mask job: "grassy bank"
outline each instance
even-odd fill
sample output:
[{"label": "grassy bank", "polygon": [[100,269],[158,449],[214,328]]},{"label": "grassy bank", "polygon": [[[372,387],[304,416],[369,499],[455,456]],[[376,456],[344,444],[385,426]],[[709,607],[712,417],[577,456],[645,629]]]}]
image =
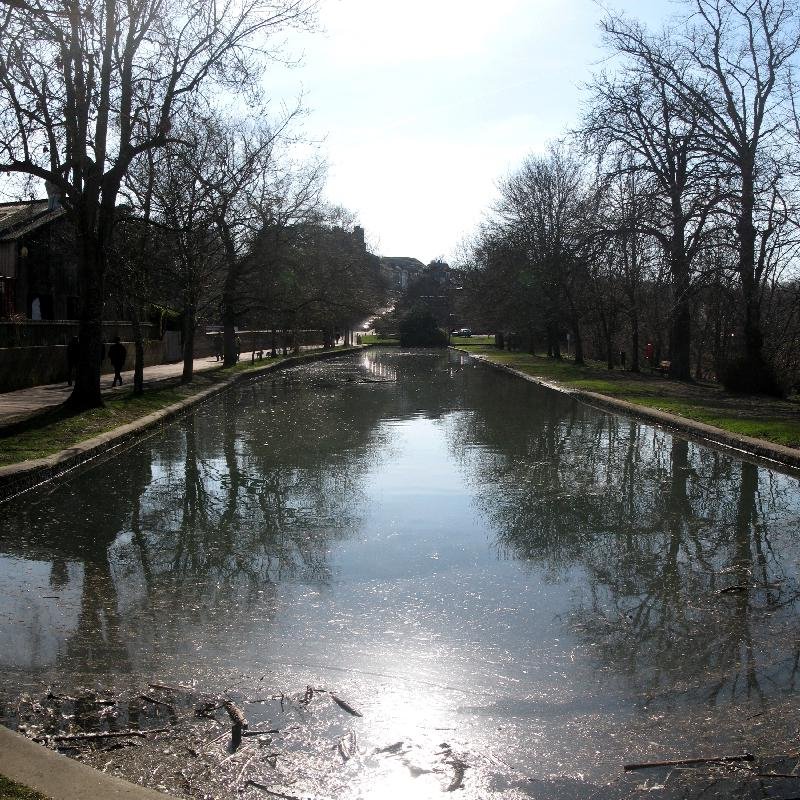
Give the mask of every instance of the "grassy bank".
[{"label": "grassy bank", "polygon": [[67,449],[78,443],[132,422],[194,395],[227,379],[232,375],[252,370],[283,361],[285,357],[280,357],[253,362],[243,360],[233,367],[213,369],[195,373],[192,384],[182,385],[175,379],[164,381],[146,389],[142,396],[134,396],[131,388],[104,394],[105,407],[75,414],[58,407],[0,431],[0,467],[32,459],[42,458]]},{"label": "grassy bank", "polygon": [[0,800],[49,800],[45,796],[37,792],[27,788],[0,775]]},{"label": "grassy bank", "polygon": [[361,337],[362,344],[367,345],[390,346],[399,346],[399,338],[389,337],[384,337],[376,335],[365,335]]},{"label": "grassy bank", "polygon": [[463,348],[499,363],[505,364],[535,377],[568,387],[598,393],[698,421],[738,434],[752,437],[792,447],[800,447],[800,404],[797,397],[781,400],[770,398],[727,394],[718,384],[702,383],[688,384],[670,380],[648,372],[638,374],[620,370],[609,371],[601,362],[590,362],[585,366],[577,366],[570,360],[554,361],[543,356],[517,352],[511,353],[485,345]]}]

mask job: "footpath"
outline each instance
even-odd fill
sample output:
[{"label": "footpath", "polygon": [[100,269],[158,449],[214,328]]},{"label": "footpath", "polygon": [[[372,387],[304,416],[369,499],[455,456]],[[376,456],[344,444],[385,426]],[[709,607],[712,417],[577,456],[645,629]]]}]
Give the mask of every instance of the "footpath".
[{"label": "footpath", "polygon": [[[169,796],[145,788],[106,774],[46,748],[20,735],[0,726],[0,773],[23,787],[28,787],[39,792],[49,800],[169,800]],[[19,795],[12,793],[10,797],[31,797],[27,792]],[[0,785],[0,797],[4,797],[2,790]]]},{"label": "footpath", "polygon": [[[105,407],[75,414],[47,405],[51,396],[61,392],[62,402],[69,390],[61,384],[42,400],[35,389],[28,390],[24,409],[20,400],[8,403],[5,425],[0,424],[0,503],[95,459],[107,457],[205,400],[242,380],[248,380],[276,369],[359,351],[361,346],[330,349],[306,348],[301,354],[253,361],[246,352],[235,367],[224,368],[217,362],[201,359],[201,367],[192,384],[185,386],[179,385],[180,365],[151,368],[159,371],[146,373],[150,384],[164,384],[138,397],[131,395],[129,382],[117,390],[105,385]],[[43,395],[47,387],[40,387]]]},{"label": "footpath", "polygon": [[[66,401],[73,389],[65,382],[53,384],[42,385],[0,394],[0,429],[16,423],[62,404]],[[146,386],[179,378],[184,370],[182,362],[152,366],[144,368],[144,378]],[[121,390],[129,389],[133,382],[133,370],[122,372],[123,383],[122,387],[112,388],[113,374],[105,374],[101,376],[101,387],[104,395],[109,395]],[[220,367],[221,363],[212,356],[194,359],[194,372],[198,373]],[[240,361],[249,361],[252,357],[252,353],[241,353]]]}]

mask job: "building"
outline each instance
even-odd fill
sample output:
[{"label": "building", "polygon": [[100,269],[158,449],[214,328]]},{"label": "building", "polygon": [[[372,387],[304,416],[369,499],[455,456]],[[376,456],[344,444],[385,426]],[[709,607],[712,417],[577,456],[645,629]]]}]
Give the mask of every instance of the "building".
[{"label": "building", "polygon": [[421,274],[425,268],[424,264],[416,258],[408,257],[380,257],[380,270],[390,293],[398,294],[405,290],[410,281]]},{"label": "building", "polygon": [[0,319],[43,320],[77,319],[79,314],[78,272],[71,229],[64,211],[54,197],[48,200],[20,201],[0,204]]}]

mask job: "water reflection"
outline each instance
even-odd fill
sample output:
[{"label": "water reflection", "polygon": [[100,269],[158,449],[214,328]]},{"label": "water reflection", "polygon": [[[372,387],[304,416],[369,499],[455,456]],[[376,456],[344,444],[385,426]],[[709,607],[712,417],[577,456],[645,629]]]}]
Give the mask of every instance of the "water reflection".
[{"label": "water reflection", "polygon": [[[570,613],[571,627],[592,645],[600,668],[623,674],[633,683],[643,705],[706,702],[713,704],[794,692],[798,665],[798,544],[795,533],[800,509],[796,480],[619,417],[600,414],[550,394],[539,399],[536,413],[515,418],[516,436],[511,440],[505,414],[487,403],[482,412],[463,418],[452,439],[474,489],[477,503],[493,527],[499,553],[542,566],[551,580],[560,578],[579,566],[585,573],[585,587]],[[488,460],[472,443],[487,445],[494,455]]]},{"label": "water reflection", "polygon": [[[796,479],[742,462],[624,418],[604,414],[452,354],[372,351],[353,358],[296,368],[224,394],[121,456],[0,508],[0,687],[7,697],[34,675],[67,684],[89,677],[115,684],[167,677],[207,687],[340,684],[366,714],[359,723],[379,747],[414,736],[412,752],[424,762],[445,737],[477,752],[500,753],[519,775],[533,762],[545,773],[580,774],[616,769],[620,759],[658,740],[659,756],[683,739],[692,742],[744,741],[739,717],[771,709],[795,689],[800,652],[797,622],[800,496]],[[770,734],[776,742],[790,735],[780,718]],[[667,716],[671,727],[663,736],[652,729]]]}]

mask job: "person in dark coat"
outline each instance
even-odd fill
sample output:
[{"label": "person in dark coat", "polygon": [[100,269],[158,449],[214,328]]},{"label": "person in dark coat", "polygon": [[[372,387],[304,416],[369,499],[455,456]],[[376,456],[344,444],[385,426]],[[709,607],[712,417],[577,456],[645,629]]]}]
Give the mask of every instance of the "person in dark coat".
[{"label": "person in dark coat", "polygon": [[77,336],[72,336],[67,346],[68,387],[73,385],[73,377],[77,380],[77,368],[79,356],[79,340]]},{"label": "person in dark coat", "polygon": [[127,350],[121,342],[119,336],[116,336],[108,351],[108,356],[115,372],[112,387],[116,386],[118,381],[120,386],[122,384],[121,370],[125,363],[127,355]]}]

